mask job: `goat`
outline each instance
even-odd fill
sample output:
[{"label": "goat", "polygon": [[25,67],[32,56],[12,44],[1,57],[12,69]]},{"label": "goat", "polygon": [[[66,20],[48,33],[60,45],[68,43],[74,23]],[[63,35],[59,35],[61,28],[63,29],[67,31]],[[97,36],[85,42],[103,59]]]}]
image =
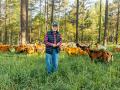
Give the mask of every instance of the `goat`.
[{"label": "goat", "polygon": [[86,51],[91,59],[92,63],[94,60],[95,59],[100,59],[104,61],[104,62],[108,62],[113,61],[113,56],[111,52],[103,50],[91,50],[90,48],[86,48]]}]

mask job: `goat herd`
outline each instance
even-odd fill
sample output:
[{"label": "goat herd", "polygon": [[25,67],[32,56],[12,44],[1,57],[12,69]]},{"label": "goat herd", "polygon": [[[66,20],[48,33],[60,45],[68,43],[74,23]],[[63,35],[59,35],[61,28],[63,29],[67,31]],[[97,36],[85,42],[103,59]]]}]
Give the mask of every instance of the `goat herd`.
[{"label": "goat herd", "polygon": [[[85,45],[81,44],[76,43],[78,44],[76,44],[72,42],[68,43],[62,43],[61,47],[61,51],[65,52],[69,55],[73,56],[74,55],[88,55],[93,63],[94,60],[101,60],[106,63],[111,62],[109,61],[113,61],[113,57],[112,52],[111,52],[105,49],[107,48],[103,46],[98,44],[95,44],[96,47],[95,48],[91,48],[91,45],[83,44]],[[43,54],[45,51],[45,45],[43,44],[35,44],[19,45],[5,45],[1,44],[0,47],[0,52],[6,52],[10,51],[8,52],[24,53],[29,54],[38,53]],[[120,52],[120,47],[117,47],[113,49],[114,51],[119,52]]]},{"label": "goat herd", "polygon": [[81,45],[77,43],[76,46],[77,47],[67,47],[64,49],[68,54],[69,55],[88,55],[93,63],[94,60],[101,60],[106,63],[111,62],[109,61],[113,61],[113,57],[112,52],[111,52],[107,50],[106,49],[105,47],[101,45],[101,46],[98,44],[96,44],[96,47],[94,49],[89,47],[91,47],[91,45]]}]

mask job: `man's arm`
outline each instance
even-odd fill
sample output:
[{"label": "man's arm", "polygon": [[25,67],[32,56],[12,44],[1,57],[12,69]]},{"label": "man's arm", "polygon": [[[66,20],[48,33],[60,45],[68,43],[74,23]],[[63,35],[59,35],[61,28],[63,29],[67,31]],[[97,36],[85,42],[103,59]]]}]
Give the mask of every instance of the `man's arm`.
[{"label": "man's arm", "polygon": [[48,46],[53,46],[53,43],[48,42],[48,35],[46,34],[44,39],[44,43]]},{"label": "man's arm", "polygon": [[62,42],[62,36],[60,34],[60,42],[57,43],[57,46],[61,46]]}]

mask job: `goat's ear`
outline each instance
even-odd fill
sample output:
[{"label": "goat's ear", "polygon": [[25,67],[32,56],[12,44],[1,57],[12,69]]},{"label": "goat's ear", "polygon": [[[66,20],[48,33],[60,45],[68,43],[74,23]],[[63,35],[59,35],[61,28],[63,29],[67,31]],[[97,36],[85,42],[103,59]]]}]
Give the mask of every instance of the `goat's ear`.
[{"label": "goat's ear", "polygon": [[78,42],[77,44],[76,42],[76,46],[79,46]]}]

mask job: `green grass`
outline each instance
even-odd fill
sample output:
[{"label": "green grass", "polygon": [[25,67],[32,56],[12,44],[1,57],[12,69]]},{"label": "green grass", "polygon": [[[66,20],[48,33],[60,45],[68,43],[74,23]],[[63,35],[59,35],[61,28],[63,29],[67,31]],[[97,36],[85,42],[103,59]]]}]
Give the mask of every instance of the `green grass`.
[{"label": "green grass", "polygon": [[28,56],[23,54],[5,53],[6,54],[0,53],[0,90],[120,90],[120,53],[114,53],[114,62],[110,63],[111,64],[106,64],[99,62],[95,63],[91,63],[89,57],[87,56],[69,56],[64,53],[61,53],[60,55],[59,64],[59,68],[58,72],[56,72],[48,76],[45,70],[45,56]]}]

